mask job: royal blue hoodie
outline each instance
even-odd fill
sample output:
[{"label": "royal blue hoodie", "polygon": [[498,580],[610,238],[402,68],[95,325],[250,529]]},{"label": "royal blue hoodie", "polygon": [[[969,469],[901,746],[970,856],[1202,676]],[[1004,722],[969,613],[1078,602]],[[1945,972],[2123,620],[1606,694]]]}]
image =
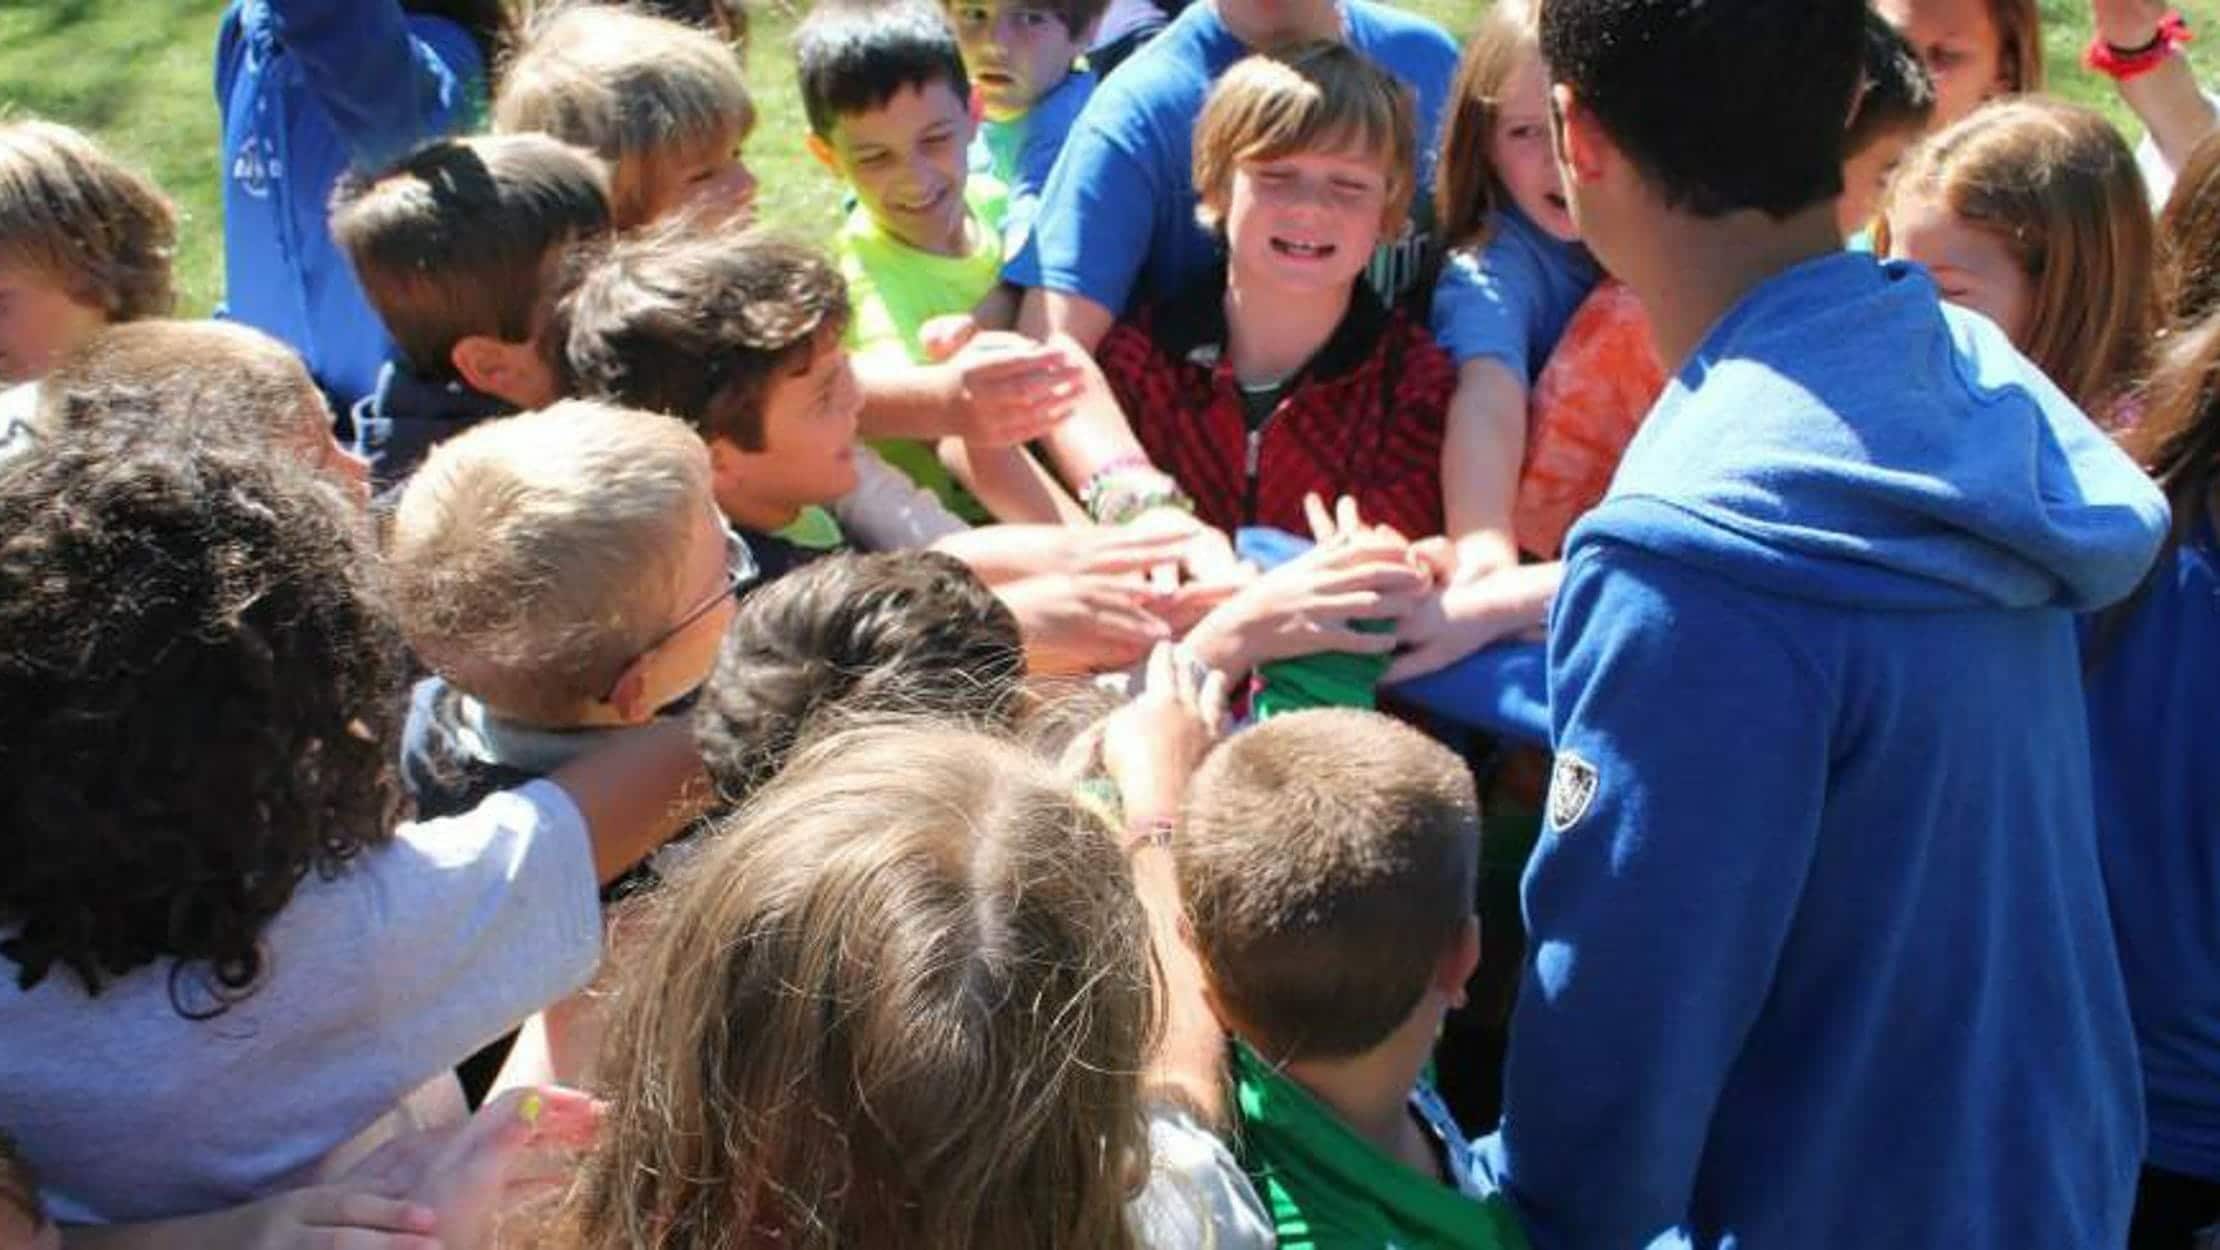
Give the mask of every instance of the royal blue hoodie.
[{"label": "royal blue hoodie", "polygon": [[2220,772],[2211,755],[2215,711],[2220,708],[2220,535],[2203,519],[2164,560],[2123,621],[2097,628],[2088,675],[2088,703],[2094,751],[2097,819],[2114,924],[2143,1062],[2149,1130],[2148,1161],[2162,1169],[2220,1183]]},{"label": "royal blue hoodie", "polygon": [[220,28],[216,60],[216,95],[223,125],[225,315],[274,335],[300,352],[339,413],[375,389],[379,369],[395,349],[328,230],[327,206],[336,181],[349,167],[373,172],[428,140],[468,127],[482,110],[486,72],[478,46],[461,26],[442,18],[405,16],[396,0],[235,0]]},{"label": "royal blue hoodie", "polygon": [[2073,613],[2117,600],[2137,584],[2163,537],[2167,509],[2145,477],[1984,319],[1944,307],[1923,271],[1841,253],[1778,274],[1731,309],[1686,362],[1629,448],[1608,498],[1573,530],[1550,631],[1551,716],[1558,757],[1543,833],[1523,886],[1531,953],[1512,1028],[1503,1122],[1487,1153],[1539,1250],[1695,1245],[1767,1250],[2111,1248],[2124,1240],[2143,1135],[2136,1053],[2099,871]]}]

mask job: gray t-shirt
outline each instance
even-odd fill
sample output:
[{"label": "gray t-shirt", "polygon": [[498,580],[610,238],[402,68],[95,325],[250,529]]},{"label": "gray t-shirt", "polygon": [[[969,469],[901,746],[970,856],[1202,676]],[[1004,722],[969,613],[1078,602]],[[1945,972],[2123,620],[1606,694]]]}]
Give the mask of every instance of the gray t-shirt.
[{"label": "gray t-shirt", "polygon": [[411,1092],[541,1007],[584,985],[600,956],[601,927],[591,849],[583,817],[561,788],[544,781],[493,796],[464,815],[402,827],[393,843],[362,856],[334,881],[309,876],[264,935],[266,974],[254,993],[212,1020],[189,1020],[173,1009],[169,963],[141,968],[88,997],[74,976],[57,970],[28,992],[16,990],[11,964],[0,979],[0,1130],[16,1138],[42,1181],[56,1217],[68,1222],[119,1222],[195,1214],[252,1200],[307,1179],[319,1160],[378,1120]]},{"label": "gray t-shirt", "polygon": [[1276,1243],[1273,1225],[1251,1183],[1223,1141],[1183,1107],[1171,1101],[1153,1101],[1147,1109],[1151,1172],[1143,1190],[1127,1203],[1128,1223],[1139,1243],[1148,1250],[1272,1250]]}]

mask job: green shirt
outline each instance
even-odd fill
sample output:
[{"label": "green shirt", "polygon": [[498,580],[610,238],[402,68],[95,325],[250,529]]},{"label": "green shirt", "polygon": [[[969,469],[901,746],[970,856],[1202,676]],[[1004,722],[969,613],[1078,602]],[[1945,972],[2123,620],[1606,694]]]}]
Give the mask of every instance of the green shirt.
[{"label": "green shirt", "polygon": [[1468,1142],[1429,1083],[1423,1079],[1411,1094],[1410,1110],[1429,1129],[1455,1185],[1418,1173],[1364,1139],[1307,1091],[1239,1041],[1232,1043],[1234,1092],[1240,1122],[1234,1140],[1241,1161],[1271,1213],[1281,1250],[1524,1250],[1526,1241],[1505,1201],[1490,1191]]},{"label": "green shirt", "polygon": [[[919,334],[925,322],[942,315],[970,312],[1000,281],[1001,245],[994,223],[1000,221],[1006,194],[1001,182],[975,173],[967,179],[966,194],[977,243],[967,255],[952,257],[921,251],[887,234],[861,205],[852,210],[835,243],[852,310],[847,343],[860,356],[895,356],[916,365],[927,362]],[[871,445],[888,462],[934,493],[955,513],[974,525],[991,521],[991,516],[944,468],[931,445],[916,439],[874,440]]]}]

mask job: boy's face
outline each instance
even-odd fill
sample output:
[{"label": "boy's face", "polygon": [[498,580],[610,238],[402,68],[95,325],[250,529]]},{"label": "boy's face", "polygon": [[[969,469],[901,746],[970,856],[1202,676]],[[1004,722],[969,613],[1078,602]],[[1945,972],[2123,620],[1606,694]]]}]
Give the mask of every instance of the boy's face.
[{"label": "boy's face", "polygon": [[1867,228],[1878,212],[1887,182],[1905,151],[1920,136],[1913,130],[1899,130],[1878,135],[1846,159],[1843,170],[1844,194],[1838,202],[1838,226],[1846,239]]},{"label": "boy's face", "polygon": [[0,385],[11,385],[43,377],[57,362],[107,323],[107,316],[99,307],[82,303],[43,273],[15,266],[0,266]]},{"label": "boy's face", "polygon": [[668,612],[669,627],[676,627],[644,657],[639,711],[651,714],[690,694],[705,681],[714,666],[721,641],[736,611],[732,574],[734,557],[726,524],[713,506],[694,506],[678,593]]},{"label": "boy's face", "polygon": [[763,395],[763,450],[749,453],[725,442],[726,453],[737,469],[741,492],[780,511],[830,504],[856,487],[855,445],[862,400],[846,349],[829,336],[817,345],[805,364],[774,376]]},{"label": "boy's face", "polygon": [[1246,283],[1260,283],[1283,290],[1325,293],[1346,291],[1366,267],[1380,239],[1387,200],[1387,173],[1379,156],[1358,150],[1304,152],[1236,164],[1224,219],[1232,271]]},{"label": "boy's face", "polygon": [[1929,270],[1945,300],[1980,313],[1996,323],[2016,345],[2023,345],[2032,315],[2034,294],[2032,282],[1997,234],[1966,222],[1931,197],[1899,195],[1887,213],[1890,256],[1915,261]]},{"label": "boy's face", "polygon": [[727,128],[701,143],[677,153],[664,162],[647,191],[646,215],[649,222],[683,211],[694,214],[705,224],[744,227],[752,223],[759,183],[743,161],[741,149],[748,135],[734,128]]},{"label": "boy's face", "polygon": [[905,85],[876,110],[840,115],[829,137],[810,136],[811,151],[852,186],[861,204],[883,231],[913,248],[942,255],[963,255],[970,213],[965,200],[966,153],[974,128],[967,102],[944,80],[922,86]]},{"label": "boy's face", "polygon": [[2003,61],[2002,37],[1991,15],[1989,0],[1877,0],[1873,8],[1915,48],[1934,81],[1936,100],[1934,123],[1938,129],[1956,122],[1988,99],[2009,89],[2009,72]]},{"label": "boy's face", "polygon": [[1490,137],[1489,156],[1495,172],[1515,205],[1530,221],[1555,238],[1569,242],[1579,238],[1565,192],[1562,176],[1552,147],[1547,79],[1539,54],[1527,56],[1504,84]]},{"label": "boy's face", "polygon": [[965,66],[988,119],[1000,122],[1020,117],[1063,81],[1087,46],[1086,30],[1074,35],[1055,12],[1027,5],[1021,0],[957,0],[948,7]]}]

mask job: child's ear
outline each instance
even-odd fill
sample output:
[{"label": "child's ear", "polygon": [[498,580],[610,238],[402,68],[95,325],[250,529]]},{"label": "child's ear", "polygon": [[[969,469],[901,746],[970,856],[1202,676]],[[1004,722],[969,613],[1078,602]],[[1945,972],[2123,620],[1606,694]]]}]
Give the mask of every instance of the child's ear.
[{"label": "child's ear", "polygon": [[541,358],[535,343],[511,343],[486,334],[462,337],[451,349],[450,361],[457,373],[470,388],[525,409],[542,407],[556,399],[553,373]]},{"label": "child's ear", "polygon": [[805,137],[805,147],[812,157],[825,169],[836,177],[840,177],[841,173],[835,153],[831,146],[822,136],[812,132]]},{"label": "child's ear", "polygon": [[1600,178],[1610,144],[1594,114],[1587,109],[1568,85],[1558,84],[1551,89],[1552,130],[1558,161],[1571,178],[1581,183],[1592,183]]},{"label": "child's ear", "polygon": [[1462,1006],[1466,997],[1466,986],[1479,964],[1481,956],[1481,935],[1478,915],[1470,915],[1453,943],[1445,949],[1434,971],[1433,988],[1449,999],[1454,1006]]},{"label": "child's ear", "polygon": [[652,656],[639,656],[629,663],[612,690],[608,702],[624,724],[643,724],[652,717],[656,709],[647,704],[646,668]]}]

